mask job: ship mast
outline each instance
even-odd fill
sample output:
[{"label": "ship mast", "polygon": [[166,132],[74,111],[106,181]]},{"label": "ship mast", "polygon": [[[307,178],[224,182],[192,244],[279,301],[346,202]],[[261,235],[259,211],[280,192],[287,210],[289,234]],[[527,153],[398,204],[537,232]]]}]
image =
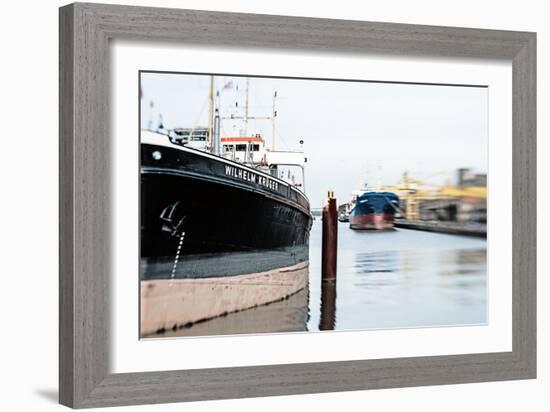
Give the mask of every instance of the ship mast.
[{"label": "ship mast", "polygon": [[[216,156],[220,154],[220,137],[221,119],[219,110],[219,106],[215,108],[214,121],[214,139],[213,152]],[[219,91],[218,93],[218,99],[219,97]]]},{"label": "ship mast", "polygon": [[[249,130],[249,120],[270,120],[272,128],[272,141],[271,150],[275,152],[275,146],[276,122],[277,112],[276,107],[277,91],[274,91],[272,103],[272,114],[267,116],[258,116],[250,115],[249,105],[250,101],[250,95],[249,91],[250,83],[250,78],[246,78],[245,95],[244,110],[244,114],[239,116],[232,114],[228,116],[223,116],[220,110],[221,106],[218,101],[217,107],[214,107],[214,135],[215,137],[217,128],[219,134],[219,127],[215,126],[225,120],[241,120],[244,124],[244,129],[240,131],[244,136],[248,136]],[[214,150],[216,147],[216,140],[214,140]],[[244,158],[248,159],[248,154],[246,153]],[[219,100],[219,90],[216,94]],[[218,148],[221,143],[218,142]],[[247,151],[248,153],[248,145],[247,146]]]},{"label": "ship mast", "polygon": [[[220,120],[242,120],[244,123],[244,127],[245,127],[243,131],[245,136],[248,136],[248,126],[249,120],[271,120],[272,122],[273,134],[275,131],[275,121],[274,117],[276,117],[275,103],[275,99],[277,96],[277,92],[274,93],[273,102],[273,116],[255,116],[249,114],[249,89],[250,79],[248,78],[246,79],[245,102],[245,111],[244,115],[238,116],[239,115],[220,116]],[[218,102],[218,107],[222,107],[221,106]],[[216,107],[215,112],[219,111]],[[274,147],[274,143],[272,146]]]},{"label": "ship mast", "polygon": [[209,106],[208,129],[208,149],[212,152],[213,144],[212,146],[213,141],[214,117],[214,76],[210,76],[210,83],[209,102]]},{"label": "ship mast", "polygon": [[272,120],[272,151],[275,151],[275,119],[277,115],[276,107],[275,105],[276,103],[277,91],[275,91],[273,97],[273,112],[271,120]]},{"label": "ship mast", "polygon": [[245,115],[244,119],[245,127],[245,136],[249,135],[248,134],[248,129],[249,109],[249,87],[250,81],[248,77],[246,79],[246,89],[245,108]]}]

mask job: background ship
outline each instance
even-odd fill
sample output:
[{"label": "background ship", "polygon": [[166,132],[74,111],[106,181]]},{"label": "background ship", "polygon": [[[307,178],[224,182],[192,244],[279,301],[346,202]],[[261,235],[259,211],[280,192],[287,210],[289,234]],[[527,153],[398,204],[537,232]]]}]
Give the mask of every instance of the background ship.
[{"label": "background ship", "polygon": [[[309,202],[304,192],[303,179],[298,185],[288,168],[295,167],[303,174],[305,159],[302,151],[285,151],[267,150],[261,134],[249,134],[246,125],[252,117],[248,113],[248,91],[244,116],[224,116],[214,95],[214,78],[211,77],[209,127],[166,129],[162,125],[155,131],[141,131],[141,336],[176,328],[228,313],[242,310],[282,299],[307,287],[308,273],[309,233],[312,221]],[[221,124],[225,119],[240,120],[246,124],[237,136],[220,136]],[[280,178],[283,164],[286,179]],[[276,113],[273,108],[273,124]]]},{"label": "background ship", "polygon": [[392,229],[394,226],[394,216],[399,210],[399,199],[397,195],[391,192],[369,191],[364,191],[356,196],[351,210],[349,216],[350,228],[358,230],[381,230]]},{"label": "background ship", "polygon": [[351,203],[346,202],[338,206],[338,221],[343,222],[349,222],[349,220],[351,209]]}]

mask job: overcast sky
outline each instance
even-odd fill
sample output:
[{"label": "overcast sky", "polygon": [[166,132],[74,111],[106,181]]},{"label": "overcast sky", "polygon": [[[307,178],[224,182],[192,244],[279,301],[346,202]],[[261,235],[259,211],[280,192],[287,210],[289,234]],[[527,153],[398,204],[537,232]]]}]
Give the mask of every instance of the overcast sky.
[{"label": "overcast sky", "polygon": [[[298,149],[302,139],[308,161],[306,167],[306,191],[313,207],[320,207],[328,190],[334,190],[339,203],[349,200],[352,190],[359,189],[366,180],[372,186],[398,183],[406,170],[412,177],[434,184],[455,183],[456,169],[469,166],[476,172],[487,173],[488,129],[487,92],[486,88],[286,79],[251,78],[249,89],[249,116],[271,116],[273,92],[277,91],[276,149]],[[141,127],[146,129],[151,121],[155,128],[161,113],[166,128],[208,126],[209,75],[142,73]],[[246,77],[215,77],[215,88],[220,91],[222,108],[225,113],[231,111],[243,115],[244,108]],[[249,133],[259,133],[266,139],[267,147],[271,147],[272,129],[269,120],[249,121]],[[242,124],[227,121],[222,124],[222,136],[238,135]]]}]

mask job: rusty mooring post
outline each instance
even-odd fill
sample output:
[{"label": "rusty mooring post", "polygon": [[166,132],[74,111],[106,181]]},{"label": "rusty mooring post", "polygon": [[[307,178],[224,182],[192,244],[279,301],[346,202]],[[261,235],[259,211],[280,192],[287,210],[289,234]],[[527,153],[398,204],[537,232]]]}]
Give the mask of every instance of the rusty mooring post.
[{"label": "rusty mooring post", "polygon": [[322,280],[321,289],[321,304],[320,306],[321,310],[319,326],[319,330],[325,331],[328,330],[334,330],[336,322],[336,283],[335,278],[331,280]]},{"label": "rusty mooring post", "polygon": [[330,191],[329,190],[327,203],[323,206],[322,219],[323,228],[322,231],[322,281],[336,281],[337,253],[337,209],[336,200],[334,197],[334,192]]}]

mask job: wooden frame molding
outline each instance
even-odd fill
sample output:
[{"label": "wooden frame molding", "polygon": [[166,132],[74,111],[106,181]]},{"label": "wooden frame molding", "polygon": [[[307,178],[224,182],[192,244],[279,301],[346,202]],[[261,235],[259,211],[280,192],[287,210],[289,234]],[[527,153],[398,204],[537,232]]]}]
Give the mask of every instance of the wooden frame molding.
[{"label": "wooden frame molding", "polygon": [[[60,403],[75,408],[296,394],[534,378],[536,373],[536,34],[532,33],[293,17],[77,3],[60,8],[60,232],[59,367]],[[513,347],[512,352],[331,362],[120,374],[109,374],[108,315],[109,217],[107,213],[109,164],[109,40],[117,38],[182,42],[203,45],[228,45],[268,49],[284,49],[363,53],[373,53],[504,59],[513,63]]]}]

